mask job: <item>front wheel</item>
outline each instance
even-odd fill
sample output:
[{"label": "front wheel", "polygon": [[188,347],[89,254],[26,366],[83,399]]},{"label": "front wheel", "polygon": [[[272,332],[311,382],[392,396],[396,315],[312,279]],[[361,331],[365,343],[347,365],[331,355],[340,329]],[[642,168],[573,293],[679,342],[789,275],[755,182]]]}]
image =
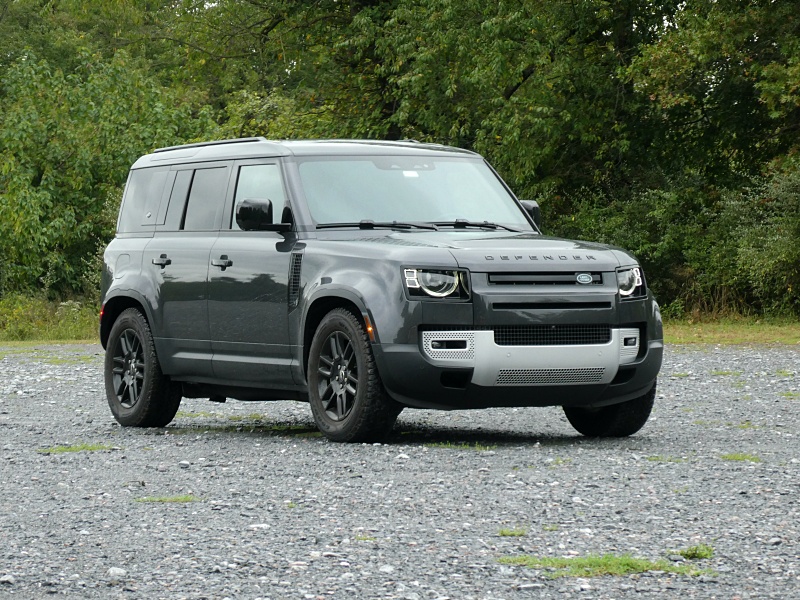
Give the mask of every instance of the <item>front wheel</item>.
[{"label": "front wheel", "polygon": [[329,439],[336,442],[356,442],[377,441],[383,439],[392,428],[403,407],[387,396],[383,388],[365,330],[360,321],[350,311],[339,308],[328,313],[319,324],[310,347],[308,369],[309,400],[315,421],[321,432]]},{"label": "front wheel", "polygon": [[564,407],[565,415],[572,426],[580,433],[588,437],[627,437],[639,431],[646,423],[653,407],[656,393],[656,384],[654,383],[650,391],[642,396],[629,401],[599,408],[579,407]]},{"label": "front wheel", "polygon": [[114,418],[123,426],[144,427],[162,427],[171,422],[178,410],[181,400],[180,386],[171,382],[161,371],[149,325],[143,315],[136,309],[131,308],[122,312],[111,329],[106,349],[104,372],[107,399]]}]

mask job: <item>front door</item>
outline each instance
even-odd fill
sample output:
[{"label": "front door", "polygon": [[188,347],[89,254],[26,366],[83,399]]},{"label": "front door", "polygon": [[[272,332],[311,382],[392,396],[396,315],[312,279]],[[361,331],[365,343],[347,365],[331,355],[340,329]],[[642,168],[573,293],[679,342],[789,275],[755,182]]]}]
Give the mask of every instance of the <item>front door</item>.
[{"label": "front door", "polygon": [[210,333],[212,341],[214,375],[234,385],[258,384],[267,387],[291,386],[294,382],[291,371],[292,357],[288,324],[288,281],[291,252],[296,238],[293,233],[281,233],[266,231],[240,231],[235,220],[235,208],[245,199],[271,200],[273,208],[273,222],[279,222],[290,215],[280,165],[277,161],[241,161],[235,165],[233,202],[228,203],[221,231],[211,251],[208,284]]}]

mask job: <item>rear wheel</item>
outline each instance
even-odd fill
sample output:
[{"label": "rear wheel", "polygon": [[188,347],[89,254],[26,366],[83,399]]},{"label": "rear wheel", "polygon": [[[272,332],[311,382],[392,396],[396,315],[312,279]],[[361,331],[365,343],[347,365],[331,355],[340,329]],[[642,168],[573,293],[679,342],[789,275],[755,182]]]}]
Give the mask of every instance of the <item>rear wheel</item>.
[{"label": "rear wheel", "polygon": [[580,433],[589,437],[624,437],[632,435],[641,429],[648,420],[654,403],[656,392],[655,382],[652,389],[642,396],[629,401],[599,408],[575,407],[564,407],[565,415],[572,426]]},{"label": "rear wheel", "polygon": [[350,312],[342,308],[332,310],[323,319],[317,329],[310,347],[308,369],[309,400],[317,426],[328,439],[338,442],[355,442],[376,441],[384,438],[392,428],[403,407],[387,396],[383,388],[365,330],[361,322]]},{"label": "rear wheel", "polygon": [[104,371],[107,400],[115,418],[122,426],[147,427],[162,427],[171,422],[178,410],[181,400],[181,388],[161,372],[149,326],[143,315],[136,309],[131,308],[122,312],[114,323],[107,342]]}]

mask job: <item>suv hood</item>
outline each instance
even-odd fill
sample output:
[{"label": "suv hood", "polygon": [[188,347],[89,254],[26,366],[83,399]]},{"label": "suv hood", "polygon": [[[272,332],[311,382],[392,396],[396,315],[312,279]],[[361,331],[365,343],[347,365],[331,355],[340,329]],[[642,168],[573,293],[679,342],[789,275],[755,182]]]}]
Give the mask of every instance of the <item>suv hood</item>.
[{"label": "suv hood", "polygon": [[398,246],[438,248],[448,250],[459,266],[476,272],[521,271],[537,270],[542,271],[584,270],[595,271],[610,271],[620,266],[637,264],[636,259],[625,251],[608,245],[550,237],[524,232],[519,233],[504,231],[440,231],[388,232],[384,235],[370,229],[367,235],[350,231],[345,238],[335,236],[338,240],[368,244],[382,244]]}]

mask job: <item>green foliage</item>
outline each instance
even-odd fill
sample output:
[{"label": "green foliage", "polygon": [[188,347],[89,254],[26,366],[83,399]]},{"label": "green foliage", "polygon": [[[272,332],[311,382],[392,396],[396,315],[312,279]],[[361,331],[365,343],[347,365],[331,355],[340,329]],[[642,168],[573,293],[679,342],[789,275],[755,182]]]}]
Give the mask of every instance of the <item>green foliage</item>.
[{"label": "green foliage", "polygon": [[0,249],[3,289],[15,290],[44,288],[60,294],[82,290],[87,262],[113,234],[118,204],[130,164],[143,152],[202,134],[208,119],[193,116],[190,106],[180,104],[122,51],[108,61],[83,51],[80,65],[68,73],[31,54],[19,57],[4,73],[2,91],[4,109],[0,116]]},{"label": "green foliage", "polygon": [[41,297],[34,297],[18,294],[6,294],[0,298],[0,341],[51,340],[90,340],[98,338],[99,316],[98,308],[93,302],[86,303],[75,300],[69,300],[61,302],[51,301]]},{"label": "green foliage", "polygon": [[735,0],[534,2],[489,3],[476,0],[324,0],[298,3],[287,0],[152,1],[20,0],[3,3],[0,19],[0,294],[43,291],[51,297],[96,296],[102,248],[112,234],[128,166],[141,154],[157,147],[201,139],[258,135],[274,138],[330,137],[407,138],[452,144],[484,153],[519,196],[541,202],[547,233],[611,243],[630,249],[640,258],[665,316],[751,314],[800,315],[800,210],[799,204],[800,30],[798,0],[741,3]]},{"label": "green foliage", "polygon": [[714,550],[712,546],[704,544],[698,544],[700,545],[693,546],[683,549],[677,551],[677,553],[688,560],[707,559],[713,558]]}]

